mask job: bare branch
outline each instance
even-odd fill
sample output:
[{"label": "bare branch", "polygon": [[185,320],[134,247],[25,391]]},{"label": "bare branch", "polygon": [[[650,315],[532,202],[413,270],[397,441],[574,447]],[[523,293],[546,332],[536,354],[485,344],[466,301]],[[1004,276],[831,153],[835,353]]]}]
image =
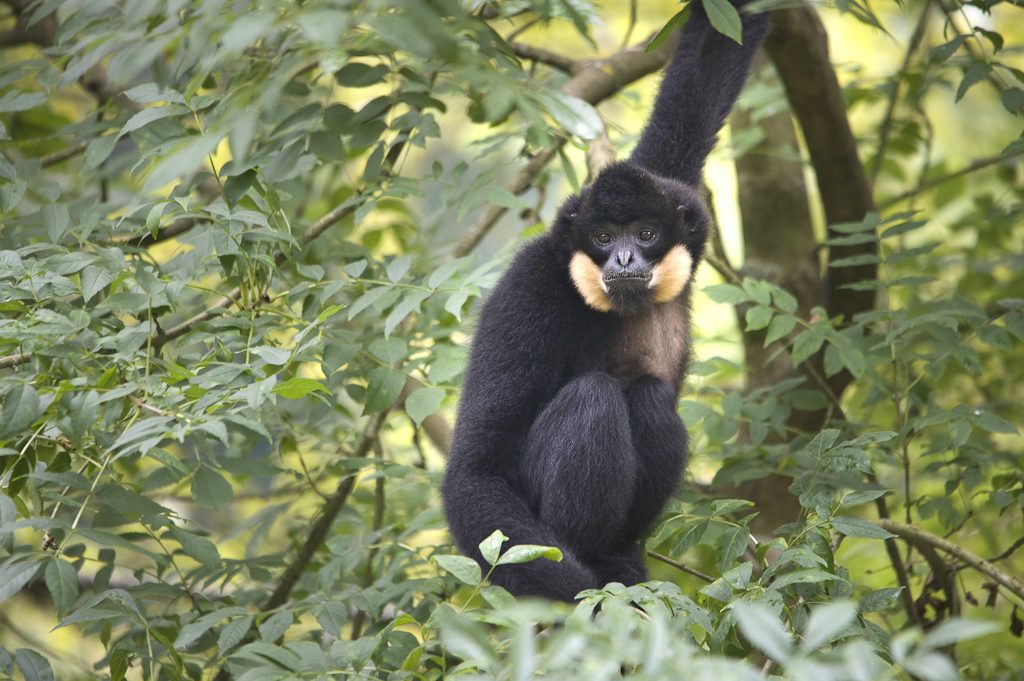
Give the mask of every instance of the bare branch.
[{"label": "bare branch", "polygon": [[1024,582],[1014,576],[1002,571],[990,562],[971,553],[959,546],[941,537],[934,535],[914,526],[883,519],[877,524],[886,530],[919,547],[925,546],[934,547],[955,557],[1007,589],[1020,599],[1024,601]]},{"label": "bare branch", "polygon": [[32,358],[32,353],[20,353],[6,356],[0,356],[0,369],[12,368],[28,362]]},{"label": "bare branch", "polygon": [[557,53],[541,48],[518,42],[510,42],[510,46],[515,54],[520,58],[544,64],[571,75],[578,73],[583,66],[581,62]]},{"label": "bare branch", "polygon": [[713,583],[716,579],[696,569],[686,565],[662,554],[650,550],[645,553],[650,557],[674,567],[686,573],[696,577],[708,583]]},{"label": "bare branch", "polygon": [[976,160],[963,168],[953,172],[925,180],[919,183],[917,187],[889,198],[879,203],[879,208],[883,210],[919,194],[927,190],[963,176],[996,164],[1024,155],[1024,148],[1009,153],[996,155]]},{"label": "bare branch", "polygon": [[988,559],[988,562],[993,563],[1006,559],[1014,553],[1024,545],[1024,535],[1016,540],[1013,544],[999,554],[993,557]]}]

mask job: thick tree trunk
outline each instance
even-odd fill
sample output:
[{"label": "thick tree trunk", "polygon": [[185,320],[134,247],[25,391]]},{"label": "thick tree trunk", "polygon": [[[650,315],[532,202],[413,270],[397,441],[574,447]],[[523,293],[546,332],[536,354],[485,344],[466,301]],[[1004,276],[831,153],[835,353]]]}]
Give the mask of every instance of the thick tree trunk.
[{"label": "thick tree trunk", "polygon": [[[792,292],[799,302],[798,314],[806,318],[812,306],[821,303],[822,285],[802,161],[790,112],[786,109],[754,122],[747,110],[736,110],[731,123],[735,130],[758,125],[764,136],[761,142],[736,161],[739,202],[745,251],[743,274],[769,281]],[[734,493],[755,502],[759,511],[752,528],[757,535],[769,536],[775,528],[796,518],[800,510],[799,502],[788,492],[790,478],[778,474],[737,484]],[[786,356],[764,346],[764,331],[742,333],[747,369],[747,392],[799,375]],[[816,429],[825,414],[793,411],[788,424],[800,429]],[[755,62],[755,80],[776,80],[775,73],[762,51]],[[739,321],[742,330],[744,321],[740,312]]]}]

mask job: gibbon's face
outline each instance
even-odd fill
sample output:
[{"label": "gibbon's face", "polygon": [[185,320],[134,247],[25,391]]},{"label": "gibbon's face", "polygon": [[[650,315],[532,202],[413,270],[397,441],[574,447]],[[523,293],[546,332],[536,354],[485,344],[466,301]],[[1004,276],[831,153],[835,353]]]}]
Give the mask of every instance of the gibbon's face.
[{"label": "gibbon's face", "polygon": [[707,233],[708,218],[701,199],[693,190],[677,182],[659,178],[627,161],[609,166],[581,196],[575,215],[570,216],[572,251],[569,268],[571,278],[587,305],[599,311],[630,315],[654,305],[676,299],[685,288],[702,253]]}]

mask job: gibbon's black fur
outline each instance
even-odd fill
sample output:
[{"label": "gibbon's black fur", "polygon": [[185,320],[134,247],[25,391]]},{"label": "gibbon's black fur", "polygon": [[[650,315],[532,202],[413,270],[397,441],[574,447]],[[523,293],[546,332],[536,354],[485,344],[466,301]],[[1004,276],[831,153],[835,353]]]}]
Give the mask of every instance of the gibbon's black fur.
[{"label": "gibbon's black fur", "polygon": [[608,166],[588,187],[565,201],[550,232],[522,249],[484,306],[473,345],[442,492],[450,529],[459,549],[483,564],[477,544],[498,528],[515,544],[555,545],[564,552],[562,562],[543,560],[495,568],[491,579],[514,594],[572,600],[579,591],[616,581],[631,585],[646,578],[641,541],[681,478],[687,451],[687,433],[675,409],[690,354],[690,278],[703,253],[709,220],[699,189],[704,163],[749,71],[751,60],[769,25],[766,15],[743,14],[743,45],[713,30],[699,2],[695,2],[656,99],[653,112],[631,159]]}]

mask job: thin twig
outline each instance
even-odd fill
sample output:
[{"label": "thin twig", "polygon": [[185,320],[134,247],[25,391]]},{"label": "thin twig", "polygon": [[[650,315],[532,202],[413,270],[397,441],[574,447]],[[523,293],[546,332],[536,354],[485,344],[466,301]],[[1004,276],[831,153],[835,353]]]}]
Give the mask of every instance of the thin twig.
[{"label": "thin twig", "polygon": [[964,167],[950,173],[925,180],[919,183],[917,187],[887,199],[878,204],[879,210],[884,210],[902,201],[913,197],[922,192],[960,177],[999,163],[1015,158],[1024,154],[1024,149],[1019,149],[1006,154],[1000,154],[976,160]]},{"label": "thin twig", "polygon": [[684,572],[700,579],[708,583],[713,583],[716,579],[700,571],[662,554],[649,550],[645,553],[650,557],[674,567]]},{"label": "thin twig", "polygon": [[902,63],[893,79],[892,88],[888,99],[887,106],[880,129],[878,145],[875,154],[869,181],[872,187],[875,185],[887,147],[891,132],[894,115],[904,77],[909,67],[911,61],[926,33],[928,15],[931,8],[930,0],[925,4],[913,33],[908,43]]},{"label": "thin twig", "polygon": [[988,559],[988,562],[993,563],[1003,560],[1009,557],[1022,546],[1024,546],[1024,535],[1015,541],[1012,545],[998,555]]},{"label": "thin twig", "polygon": [[54,165],[69,159],[81,153],[87,148],[89,140],[82,140],[70,146],[53,153],[43,156],[40,160],[41,166],[44,168]]}]

